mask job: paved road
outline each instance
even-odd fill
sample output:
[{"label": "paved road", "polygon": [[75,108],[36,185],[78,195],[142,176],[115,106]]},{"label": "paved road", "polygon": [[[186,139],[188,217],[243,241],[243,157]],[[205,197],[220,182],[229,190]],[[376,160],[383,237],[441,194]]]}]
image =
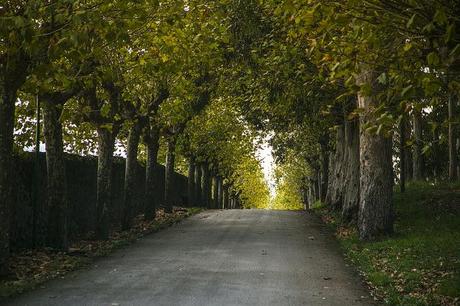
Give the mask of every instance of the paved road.
[{"label": "paved road", "polygon": [[8,305],[57,305],[61,306],[80,305],[200,305],[370,305],[372,300],[357,276],[344,262],[337,245],[323,225],[314,217],[304,212],[249,210],[228,210],[224,211],[209,211],[199,214],[163,231],[153,234],[97,263],[89,269],[72,273],[61,279],[47,283],[46,287],[26,294],[10,301]]}]

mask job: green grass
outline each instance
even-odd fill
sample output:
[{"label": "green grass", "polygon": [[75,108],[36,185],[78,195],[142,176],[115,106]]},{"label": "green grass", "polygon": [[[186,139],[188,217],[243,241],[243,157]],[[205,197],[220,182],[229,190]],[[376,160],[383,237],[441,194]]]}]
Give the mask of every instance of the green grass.
[{"label": "green grass", "polygon": [[347,255],[358,268],[372,288],[375,295],[389,305],[460,305],[460,185],[444,185],[436,186],[425,183],[413,183],[408,186],[406,193],[396,192],[394,201],[396,213],[395,234],[378,241],[370,242],[362,242],[357,239],[356,231],[348,231],[346,235],[339,234],[345,229],[340,224],[340,220],[336,215],[329,213],[323,208],[317,209],[337,230],[339,240]]}]

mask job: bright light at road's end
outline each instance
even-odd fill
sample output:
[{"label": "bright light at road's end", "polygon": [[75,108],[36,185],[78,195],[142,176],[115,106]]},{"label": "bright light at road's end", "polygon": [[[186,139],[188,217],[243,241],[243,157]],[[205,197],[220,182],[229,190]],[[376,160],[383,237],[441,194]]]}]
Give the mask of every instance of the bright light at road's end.
[{"label": "bright light at road's end", "polygon": [[270,197],[273,199],[275,195],[276,191],[276,185],[274,177],[274,169],[275,165],[273,155],[273,149],[269,142],[270,136],[268,136],[262,140],[262,144],[257,150],[257,157],[261,165],[264,175],[266,181],[269,188],[270,193]]}]

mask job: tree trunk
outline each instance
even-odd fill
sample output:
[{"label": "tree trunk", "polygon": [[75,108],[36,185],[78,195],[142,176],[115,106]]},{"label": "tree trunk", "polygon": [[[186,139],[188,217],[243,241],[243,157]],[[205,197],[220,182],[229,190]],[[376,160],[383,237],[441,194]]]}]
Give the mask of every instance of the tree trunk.
[{"label": "tree trunk", "polygon": [[200,166],[202,167],[203,185],[202,193],[203,203],[204,207],[209,208],[211,208],[211,195],[210,176],[209,169],[207,164],[205,163],[204,163]]},{"label": "tree trunk", "polygon": [[226,185],[224,185],[223,188],[223,207],[231,209],[234,208],[229,205],[229,187]]},{"label": "tree trunk", "polygon": [[165,171],[165,213],[173,213],[173,195],[174,177],[175,157],[176,141],[175,137],[170,137],[167,141],[167,151]]},{"label": "tree trunk", "polygon": [[[337,147],[335,147],[333,151],[329,153],[329,177],[327,189],[326,196],[324,203],[327,206],[332,207],[333,199],[337,182],[336,171],[337,173],[336,167],[337,169],[338,164],[335,158],[335,157],[337,153]],[[337,140],[337,134],[336,136],[336,142]]]},{"label": "tree trunk", "polygon": [[457,167],[458,159],[456,147],[457,130],[456,117],[457,111],[457,107],[456,102],[452,93],[449,93],[448,102],[448,140],[449,162],[449,180],[453,182],[458,179],[457,174]]},{"label": "tree trunk", "polygon": [[202,177],[201,166],[199,165],[198,164],[195,168],[195,188],[196,206],[201,207],[202,207],[202,198],[201,183]]},{"label": "tree trunk", "polygon": [[316,176],[316,193],[315,195],[316,201],[321,201],[322,187],[321,172],[321,168],[319,167],[316,171],[315,178]]},{"label": "tree trunk", "polygon": [[[374,124],[377,118],[373,111],[379,106],[378,99],[374,96],[366,96],[360,92],[358,95],[358,105],[364,111],[361,117],[360,146],[360,194],[359,217],[359,234],[361,239],[372,239],[381,234],[391,233],[393,230],[393,211],[392,198],[393,194],[392,147],[392,139],[383,135],[375,135],[366,129],[368,124]],[[373,73],[366,72],[360,75],[362,82],[374,85],[374,77]]]},{"label": "tree trunk", "polygon": [[193,156],[192,155],[189,159],[188,175],[187,186],[188,202],[188,206],[191,207],[196,206],[195,195],[195,160]]},{"label": "tree trunk", "polygon": [[[405,147],[406,165],[406,172],[405,170],[406,176],[406,181],[412,181],[413,179],[413,161],[412,146],[407,146]],[[406,132],[405,134],[407,139],[410,139],[412,136],[412,130],[410,120],[405,120],[405,128]]]},{"label": "tree trunk", "polygon": [[148,127],[146,133],[145,140],[147,148],[146,174],[145,189],[145,198],[144,213],[145,219],[150,221],[155,219],[156,213],[156,192],[158,191],[157,168],[157,159],[159,147],[159,129],[155,127]]},{"label": "tree trunk", "polygon": [[440,158],[439,139],[439,130],[440,129],[437,128],[433,129],[433,177],[435,182],[437,182],[439,177],[440,177]]},{"label": "tree trunk", "polygon": [[457,134],[456,142],[456,146],[457,162],[457,172],[456,174],[457,180],[460,176],[460,164],[458,162],[458,153],[460,150],[460,137],[459,139]]},{"label": "tree trunk", "polygon": [[97,127],[98,139],[98,157],[97,180],[97,194],[96,217],[96,236],[98,239],[107,240],[109,237],[109,216],[108,211],[111,207],[112,179],[113,156],[115,141],[118,130],[116,127],[112,127],[112,131],[105,128]]},{"label": "tree trunk", "polygon": [[345,144],[345,134],[344,125],[342,124],[338,126],[336,137],[335,150],[333,154],[331,154],[331,176],[329,177],[329,181],[327,194],[325,204],[335,209],[339,209],[342,207],[343,199],[343,186],[344,176]]},{"label": "tree trunk", "polygon": [[422,119],[420,111],[414,111],[413,119],[414,133],[415,140],[414,144],[413,159],[413,179],[417,181],[423,180],[423,162],[422,149],[423,145],[422,138]]},{"label": "tree trunk", "polygon": [[213,208],[218,209],[218,180],[216,175],[214,175],[212,179],[213,183]]},{"label": "tree trunk", "polygon": [[320,200],[324,203],[326,199],[327,190],[328,186],[329,174],[329,161],[328,146],[329,138],[328,133],[321,142],[320,146],[321,148],[321,178],[320,176],[321,182],[321,189]]},{"label": "tree trunk", "polygon": [[346,153],[344,154],[346,158],[344,161],[344,176],[342,185],[343,195],[342,217],[344,222],[354,223],[357,222],[358,215],[360,184],[360,163],[359,120],[357,119],[350,120],[346,120],[345,125],[345,149]]},{"label": "tree trunk", "polygon": [[12,153],[13,145],[13,134],[15,111],[16,91],[9,91],[5,80],[4,75],[0,75],[0,276],[7,274],[8,270],[5,263],[9,255],[10,213],[10,208],[13,203],[13,167],[12,163],[13,159]]},{"label": "tree trunk", "polygon": [[406,143],[407,139],[406,134],[406,122],[405,124],[406,119],[404,113],[403,115],[400,124],[399,128],[400,140],[399,146],[400,156],[400,189],[401,193],[405,193],[406,179]]},{"label": "tree trunk", "polygon": [[122,226],[122,230],[127,230],[131,228],[132,224],[132,219],[134,216],[134,206],[135,204],[133,200],[135,192],[136,178],[138,163],[137,159],[138,155],[138,149],[140,140],[141,126],[139,122],[135,122],[129,131],[127,147],[127,154],[125,166],[124,191],[123,207]]},{"label": "tree trunk", "polygon": [[311,197],[310,206],[312,207],[314,203],[316,203],[319,199],[319,193],[320,195],[319,186],[318,174],[319,170],[315,169],[312,169],[313,173],[311,177],[310,177]]},{"label": "tree trunk", "polygon": [[223,182],[222,177],[218,176],[218,201],[217,199],[218,207],[219,209],[223,209]]},{"label": "tree trunk", "polygon": [[312,209],[316,201],[315,194],[315,186],[314,181],[310,179],[310,184],[308,188],[308,205],[309,209]]},{"label": "tree trunk", "polygon": [[57,104],[53,101],[45,101],[44,106],[44,132],[46,147],[47,177],[47,195],[48,215],[48,235],[47,239],[50,246],[61,250],[67,250],[68,246],[68,211],[69,203],[67,189],[67,178],[65,161],[63,149],[62,126],[60,119],[63,105]]}]

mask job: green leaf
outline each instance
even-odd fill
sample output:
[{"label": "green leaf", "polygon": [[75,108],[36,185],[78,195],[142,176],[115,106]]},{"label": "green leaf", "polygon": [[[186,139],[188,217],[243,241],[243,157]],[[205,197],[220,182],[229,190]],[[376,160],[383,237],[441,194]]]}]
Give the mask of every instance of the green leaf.
[{"label": "green leaf", "polygon": [[413,14],[411,18],[409,20],[406,25],[407,28],[410,28],[413,24],[415,20],[416,14]]},{"label": "green leaf", "polygon": [[436,52],[432,52],[427,55],[427,60],[429,65],[438,65],[439,63],[439,57],[437,53]]},{"label": "green leaf", "polygon": [[403,97],[405,97],[408,92],[413,88],[413,85],[410,85],[406,87],[402,90],[401,95]]},{"label": "green leaf", "polygon": [[379,83],[384,85],[387,84],[387,76],[385,72],[381,74],[377,79]]},{"label": "green leaf", "polygon": [[441,25],[445,24],[447,21],[447,17],[445,11],[442,9],[438,9],[435,14],[433,20],[437,23]]},{"label": "green leaf", "polygon": [[413,44],[409,42],[408,42],[404,45],[403,49],[406,53],[407,52],[411,50],[413,46]]}]

